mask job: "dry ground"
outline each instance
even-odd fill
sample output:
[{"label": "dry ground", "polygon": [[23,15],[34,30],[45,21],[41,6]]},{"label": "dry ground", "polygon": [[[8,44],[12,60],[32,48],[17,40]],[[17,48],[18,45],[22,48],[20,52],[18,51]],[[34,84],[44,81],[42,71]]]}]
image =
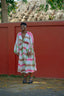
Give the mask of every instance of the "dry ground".
[{"label": "dry ground", "polygon": [[[0,88],[16,88],[23,89],[24,85],[26,89],[26,85],[27,86],[31,85],[32,86],[27,88],[34,89],[34,88],[37,89],[52,89],[56,91],[59,90],[64,90],[64,79],[54,79],[40,78],[36,78],[32,79],[34,80],[33,84],[22,84],[22,82],[23,78],[15,77],[0,77]],[[29,78],[28,77],[28,79],[29,79]]]}]

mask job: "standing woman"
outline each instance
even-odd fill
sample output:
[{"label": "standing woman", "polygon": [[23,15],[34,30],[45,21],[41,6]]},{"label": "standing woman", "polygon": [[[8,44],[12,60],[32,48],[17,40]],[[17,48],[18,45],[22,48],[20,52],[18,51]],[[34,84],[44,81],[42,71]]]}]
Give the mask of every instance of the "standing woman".
[{"label": "standing woman", "polygon": [[[35,54],[34,49],[34,45],[33,47],[34,41],[33,34],[32,33],[27,31],[26,28],[27,28],[27,24],[23,22],[20,24],[21,28],[22,31],[17,33],[16,41],[14,47],[14,53],[18,55],[19,56],[18,65],[18,70],[16,70],[24,75],[24,78],[23,83],[28,83],[28,84],[32,83],[33,81],[33,74],[36,70],[37,71],[36,65]],[[27,76],[30,75],[30,77],[29,82],[27,82]]]}]

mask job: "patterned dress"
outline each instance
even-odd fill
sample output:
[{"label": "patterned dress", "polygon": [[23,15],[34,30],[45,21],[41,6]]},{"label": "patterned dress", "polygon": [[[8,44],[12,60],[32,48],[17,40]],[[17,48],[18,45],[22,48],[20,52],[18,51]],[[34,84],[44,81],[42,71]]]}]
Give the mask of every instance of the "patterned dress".
[{"label": "patterned dress", "polygon": [[[37,71],[36,65],[36,61],[35,54],[33,46],[34,41],[33,34],[31,32],[27,32],[25,35],[24,39],[22,41],[22,32],[18,32],[17,34],[16,41],[14,47],[14,52],[15,54],[19,54],[18,66],[18,70],[17,71],[21,73],[31,73],[35,71]],[[30,52],[31,50],[32,54],[28,57],[27,52]]]}]

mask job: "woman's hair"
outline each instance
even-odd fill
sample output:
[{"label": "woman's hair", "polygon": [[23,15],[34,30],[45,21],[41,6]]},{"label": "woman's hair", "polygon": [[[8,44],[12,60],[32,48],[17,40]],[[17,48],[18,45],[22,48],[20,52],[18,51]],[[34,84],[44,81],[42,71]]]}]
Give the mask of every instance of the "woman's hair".
[{"label": "woman's hair", "polygon": [[19,25],[23,25],[27,26],[28,25],[24,22],[20,22],[22,23]]}]

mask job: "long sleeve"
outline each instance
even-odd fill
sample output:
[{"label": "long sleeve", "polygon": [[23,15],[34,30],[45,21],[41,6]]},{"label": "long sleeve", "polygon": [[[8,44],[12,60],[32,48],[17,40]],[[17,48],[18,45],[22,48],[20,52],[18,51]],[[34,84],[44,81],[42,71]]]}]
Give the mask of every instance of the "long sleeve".
[{"label": "long sleeve", "polygon": [[[30,52],[32,52],[34,59],[35,65],[35,69],[36,67],[36,58],[34,48],[34,38],[32,33],[30,31]],[[36,70],[37,70],[37,69],[36,68]]]},{"label": "long sleeve", "polygon": [[15,43],[14,48],[14,53],[17,54],[19,53],[19,48],[18,44],[19,46],[18,41],[18,34],[17,34]]},{"label": "long sleeve", "polygon": [[34,38],[32,33],[30,31],[30,49],[28,50],[32,51],[33,54],[34,51]]}]

